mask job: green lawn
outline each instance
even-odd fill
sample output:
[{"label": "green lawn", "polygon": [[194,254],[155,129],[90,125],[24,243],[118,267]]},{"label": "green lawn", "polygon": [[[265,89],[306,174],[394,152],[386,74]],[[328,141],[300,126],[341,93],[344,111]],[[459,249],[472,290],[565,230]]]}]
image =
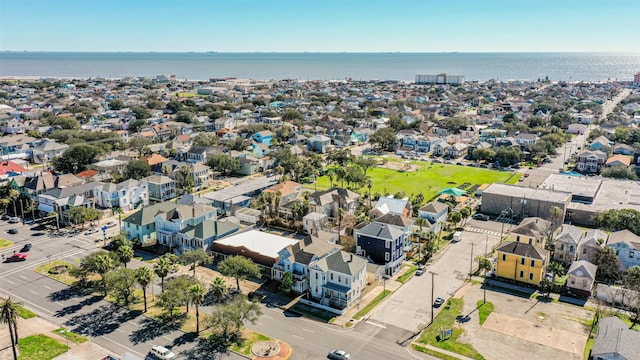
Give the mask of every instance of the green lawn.
[{"label": "green lawn", "polygon": [[85,337],[67,330],[66,328],[59,328],[53,331],[53,332],[65,338],[74,343],[79,344],[80,344],[85,342],[89,340]]},{"label": "green lawn", "polygon": [[365,315],[369,312],[376,306],[385,298],[391,294],[391,290],[385,290],[377,296],[368,304],[362,309],[355,314],[354,317],[355,319],[359,319]]},{"label": "green lawn", "polygon": [[20,360],[49,360],[54,358],[67,351],[66,345],[44,335],[34,335],[19,340],[19,345],[21,352],[20,356],[17,358]]},{"label": "green lawn", "polygon": [[29,319],[37,316],[36,315],[36,314],[29,310],[21,306],[18,306],[18,316],[19,316],[24,319]]},{"label": "green lawn", "polygon": [[[471,345],[464,343],[459,343],[455,340],[463,333],[463,329],[456,326],[456,317],[460,315],[463,307],[463,299],[452,298],[448,301],[429,327],[424,330],[418,341],[420,343],[424,343],[474,359],[479,360],[484,360],[484,357],[475,350]],[[439,339],[441,329],[453,329],[451,338],[443,340]]]},{"label": "green lawn", "polygon": [[263,341],[269,341],[273,339],[263,334],[251,330],[247,330],[243,335],[243,341],[241,345],[236,344],[231,347],[231,350],[237,353],[245,355],[251,355],[251,348],[256,342]]},{"label": "green lawn", "polygon": [[[499,171],[479,168],[452,165],[436,164],[432,165],[424,162],[416,162],[420,167],[416,172],[403,172],[382,168],[372,168],[367,171],[367,176],[371,177],[373,185],[371,191],[372,195],[376,193],[383,194],[394,194],[402,191],[407,195],[414,193],[423,193],[426,199],[431,199],[440,190],[447,187],[455,187],[467,183],[471,186],[497,182],[502,183],[507,182],[512,184],[517,182],[518,176],[512,176],[512,172]],[[317,189],[327,189],[331,186],[327,176],[318,177],[317,184]],[[353,190],[360,193],[367,193],[368,187]],[[314,189],[314,184],[306,184],[307,189]],[[334,179],[334,186],[342,184]]]},{"label": "green lawn", "polygon": [[419,345],[413,344],[412,346],[414,350],[445,360],[458,360],[458,358],[447,355],[427,348]]},{"label": "green lawn", "polygon": [[477,303],[478,310],[479,316],[479,321],[480,325],[483,325],[486,320],[493,311],[494,309],[494,305],[490,302],[482,303],[484,302],[480,299]]},{"label": "green lawn", "polygon": [[407,271],[402,275],[403,276],[398,277],[397,281],[403,283],[403,284],[409,279],[410,279],[413,274],[417,271],[418,267],[410,264],[404,264],[403,267],[408,267]]}]

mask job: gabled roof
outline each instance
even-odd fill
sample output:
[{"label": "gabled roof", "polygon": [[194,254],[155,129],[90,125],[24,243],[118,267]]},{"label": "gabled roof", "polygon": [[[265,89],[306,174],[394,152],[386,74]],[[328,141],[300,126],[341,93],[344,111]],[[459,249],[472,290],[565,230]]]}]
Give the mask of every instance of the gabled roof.
[{"label": "gabled roof", "polygon": [[169,221],[172,220],[186,220],[200,217],[205,215],[213,211],[217,211],[215,207],[205,204],[196,204],[194,205],[180,205],[172,209],[165,212],[159,212],[156,216],[160,215],[164,219]]},{"label": "gabled roof", "polygon": [[616,162],[620,162],[622,164],[628,166],[631,164],[631,158],[628,156],[623,155],[619,154],[616,154],[607,159],[606,164],[609,165]]},{"label": "gabled roof", "polygon": [[390,197],[380,197],[376,204],[375,203],[374,209],[382,208],[380,207],[385,206],[387,211],[383,211],[384,214],[388,213],[397,214],[403,214],[405,208],[410,207],[409,201],[405,199],[398,199]]},{"label": "gabled roof", "polygon": [[229,221],[220,221],[212,220],[208,219],[194,226],[190,225],[179,231],[180,233],[185,235],[190,238],[207,239],[220,236],[220,235],[229,233],[237,231],[239,229],[239,225]]},{"label": "gabled roof", "polygon": [[317,266],[325,272],[330,271],[344,274],[352,276],[360,272],[361,270],[368,262],[365,258],[340,250],[323,257],[313,264],[313,266]]},{"label": "gabled roof", "polygon": [[638,354],[640,354],[640,332],[629,329],[627,324],[616,317],[608,317],[600,320],[598,324],[598,330],[591,353],[594,358],[601,355],[606,355],[617,354],[623,359],[637,359]]},{"label": "gabled roof", "polygon": [[596,265],[589,262],[585,260],[577,260],[573,261],[566,275],[571,275],[579,277],[585,277],[594,280],[596,275],[597,267]]},{"label": "gabled roof", "polygon": [[543,249],[527,243],[517,242],[509,242],[497,248],[497,251],[501,252],[506,253],[514,254],[519,256],[528,258],[535,259],[543,260],[547,258],[547,250]]},{"label": "gabled roof", "polygon": [[640,243],[640,237],[628,230],[624,229],[625,230],[621,230],[614,232],[612,232],[609,236],[607,243],[609,245],[621,242],[625,242],[629,244],[636,243]]},{"label": "gabled roof", "polygon": [[286,196],[293,193],[298,189],[299,190],[300,189],[302,185],[296,182],[292,181],[285,181],[285,182],[274,185],[264,190],[264,192],[271,192],[273,193],[280,192],[281,196]]},{"label": "gabled roof", "polygon": [[167,161],[168,159],[159,154],[153,153],[153,154],[147,157],[142,157],[142,160],[146,161],[150,166],[153,166]]},{"label": "gabled roof", "polygon": [[564,243],[577,245],[579,243],[585,232],[581,229],[575,226],[571,225],[562,225],[560,231],[556,237],[555,236],[555,241],[560,241]]},{"label": "gabled roof", "polygon": [[402,231],[394,227],[387,224],[383,224],[375,222],[369,224],[358,230],[358,234],[374,237],[387,240],[394,240],[399,238],[403,235]]},{"label": "gabled roof", "polygon": [[154,223],[156,215],[161,212],[166,212],[179,206],[172,202],[162,202],[146,207],[142,208],[133,214],[123,219],[124,222],[130,223],[136,225],[142,226]]},{"label": "gabled roof", "polygon": [[411,225],[413,221],[400,215],[389,213],[375,219],[374,222],[392,225],[405,228]]},{"label": "gabled roof", "polygon": [[447,205],[441,202],[437,201],[433,201],[426,204],[418,210],[420,211],[432,213],[436,213],[436,214],[448,207]]},{"label": "gabled roof", "polygon": [[522,220],[518,227],[514,228],[511,232],[516,234],[523,235],[531,237],[542,237],[546,229],[551,226],[551,222],[537,217],[530,217]]}]

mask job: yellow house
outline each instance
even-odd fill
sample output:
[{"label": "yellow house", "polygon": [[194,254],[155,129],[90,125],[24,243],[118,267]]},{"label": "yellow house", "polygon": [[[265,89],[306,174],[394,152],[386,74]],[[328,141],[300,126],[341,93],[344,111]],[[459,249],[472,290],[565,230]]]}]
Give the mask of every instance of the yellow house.
[{"label": "yellow house", "polygon": [[529,217],[522,220],[518,226],[510,231],[507,240],[521,242],[531,244],[539,247],[544,248],[546,240],[545,238],[549,228],[552,226],[552,222],[537,217]]},{"label": "yellow house", "polygon": [[496,276],[502,278],[534,285],[539,286],[544,276],[548,259],[548,251],[534,245],[522,242],[509,242],[497,248],[497,253]]}]

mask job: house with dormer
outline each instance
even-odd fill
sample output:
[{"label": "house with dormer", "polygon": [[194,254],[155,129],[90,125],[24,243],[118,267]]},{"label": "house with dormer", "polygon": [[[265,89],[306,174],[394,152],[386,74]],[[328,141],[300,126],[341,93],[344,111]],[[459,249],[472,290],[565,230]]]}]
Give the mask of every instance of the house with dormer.
[{"label": "house with dormer", "polygon": [[177,247],[181,244],[177,240],[178,238],[177,233],[189,226],[195,226],[206,220],[217,220],[217,209],[212,206],[204,204],[195,204],[193,205],[181,205],[173,209],[166,211],[162,211],[156,214],[154,218],[155,222],[155,227],[158,244],[159,243],[172,249]]},{"label": "house with dormer", "polygon": [[406,257],[403,250],[405,245],[403,240],[404,234],[402,231],[391,225],[374,222],[360,228],[354,229],[354,237],[356,244],[356,254],[368,258],[373,262],[385,266],[385,274],[392,277],[400,268]]},{"label": "house with dormer", "polygon": [[338,218],[338,209],[342,209],[346,213],[353,214],[356,210],[359,204],[360,195],[347,189],[334,187],[330,189],[316,191],[308,195],[309,207],[309,212],[316,212],[324,214],[331,218]]}]

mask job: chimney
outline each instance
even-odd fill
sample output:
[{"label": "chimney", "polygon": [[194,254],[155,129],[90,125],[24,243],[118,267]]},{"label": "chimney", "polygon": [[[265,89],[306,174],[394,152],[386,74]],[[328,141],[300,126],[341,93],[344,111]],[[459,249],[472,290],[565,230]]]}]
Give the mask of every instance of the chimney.
[{"label": "chimney", "polygon": [[350,258],[348,262],[352,262],[353,260],[353,254],[350,254]]}]

